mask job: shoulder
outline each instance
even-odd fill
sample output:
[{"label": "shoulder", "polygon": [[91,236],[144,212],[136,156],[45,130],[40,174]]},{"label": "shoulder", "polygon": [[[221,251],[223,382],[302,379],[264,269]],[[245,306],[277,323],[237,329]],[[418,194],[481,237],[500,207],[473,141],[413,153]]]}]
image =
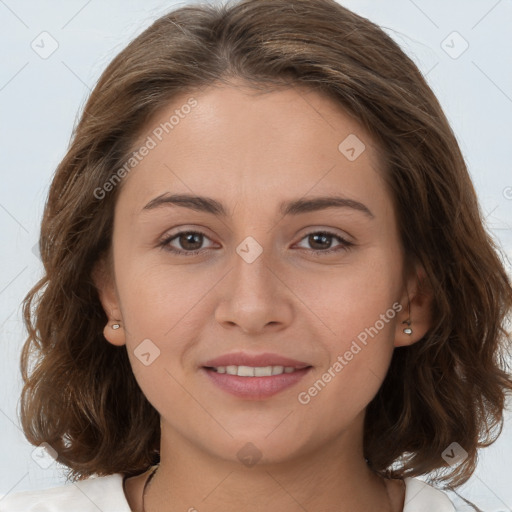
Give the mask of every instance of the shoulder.
[{"label": "shoulder", "polygon": [[0,498],[0,512],[70,512],[96,512],[100,510],[104,512],[131,512],[123,490],[123,477],[120,473],[107,476],[101,477],[93,477],[80,481],[42,490],[26,491],[10,494]]},{"label": "shoulder", "polygon": [[407,477],[404,480],[406,486],[405,493],[404,507],[403,512],[430,512],[434,510],[437,512],[456,512],[456,509],[446,493],[416,478]]}]

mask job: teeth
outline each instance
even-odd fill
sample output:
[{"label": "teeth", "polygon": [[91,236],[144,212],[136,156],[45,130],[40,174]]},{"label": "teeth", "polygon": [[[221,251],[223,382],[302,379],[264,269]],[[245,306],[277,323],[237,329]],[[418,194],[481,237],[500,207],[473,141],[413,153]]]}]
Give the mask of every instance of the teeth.
[{"label": "teeth", "polygon": [[277,375],[284,373],[291,373],[295,371],[294,367],[273,366],[259,367],[228,365],[230,366],[223,366],[212,368],[219,373],[226,373],[230,375],[235,375],[245,377],[259,377]]}]

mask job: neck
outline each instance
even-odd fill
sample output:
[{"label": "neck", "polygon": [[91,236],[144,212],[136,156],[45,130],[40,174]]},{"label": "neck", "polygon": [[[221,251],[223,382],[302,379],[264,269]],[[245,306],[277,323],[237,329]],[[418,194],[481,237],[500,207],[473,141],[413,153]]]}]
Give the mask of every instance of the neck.
[{"label": "neck", "polygon": [[[338,441],[283,461],[277,462],[259,462],[251,466],[235,461],[223,459],[197,451],[195,446],[189,446],[186,439],[162,434],[161,462],[148,487],[145,499],[145,512],[174,512],[186,510],[206,512],[215,510],[257,512],[264,510],[270,512],[316,510],[336,510],[340,512],[361,512],[369,510],[382,510],[388,512],[402,510],[399,504],[403,497],[397,496],[398,490],[386,485],[383,479],[370,470],[360,450],[347,444],[348,439],[341,437]],[[169,448],[180,446],[179,450]]]}]

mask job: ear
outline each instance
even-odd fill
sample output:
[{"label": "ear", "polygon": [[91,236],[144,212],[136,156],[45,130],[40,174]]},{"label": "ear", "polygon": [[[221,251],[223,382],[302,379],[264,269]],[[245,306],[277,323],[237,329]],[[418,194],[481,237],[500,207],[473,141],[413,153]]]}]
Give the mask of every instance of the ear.
[{"label": "ear", "polygon": [[[394,347],[411,345],[420,340],[425,336],[432,325],[432,311],[433,293],[424,270],[420,264],[416,264],[414,268],[404,280],[404,290],[400,302],[402,309],[398,316],[398,321],[396,325],[395,340]],[[403,330],[408,328],[412,330],[412,334],[408,334]]]},{"label": "ear", "polygon": [[[120,347],[126,343],[126,332],[119,304],[115,283],[113,268],[107,255],[99,259],[92,270],[91,276],[96,287],[104,311],[108,318],[108,321],[103,330],[105,339],[112,344]],[[112,327],[117,324],[121,326],[115,329]]]}]

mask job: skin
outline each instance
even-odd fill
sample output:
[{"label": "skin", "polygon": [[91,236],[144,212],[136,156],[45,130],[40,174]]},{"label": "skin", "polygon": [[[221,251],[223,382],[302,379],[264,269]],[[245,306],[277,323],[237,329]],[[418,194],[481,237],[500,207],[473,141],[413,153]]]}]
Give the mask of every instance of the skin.
[{"label": "skin", "polygon": [[[258,95],[239,82],[209,88],[194,95],[198,104],[125,178],[116,204],[113,237],[113,273],[103,261],[99,263],[94,276],[109,323],[104,330],[106,340],[117,346],[126,345],[133,371],[142,391],[161,416],[161,463],[145,498],[145,511],[185,511],[194,507],[200,512],[337,510],[343,512],[403,510],[404,491],[400,482],[381,479],[368,468],[363,455],[363,424],[366,407],[383,383],[395,347],[413,344],[424,336],[430,325],[430,297],[419,289],[424,270],[418,266],[408,277],[403,275],[404,258],[392,203],[383,181],[374,143],[357,121],[345,114],[338,104],[314,91],[289,88]],[[250,353],[273,352],[312,364],[313,370],[298,384],[265,400],[247,400],[230,395],[211,384],[199,369],[207,359],[239,350]],[[359,333],[377,321],[395,302],[404,306],[306,406],[298,402],[297,395],[311,386],[346,352]],[[282,201],[335,194],[361,202],[374,214],[372,218],[352,208],[332,208],[282,217],[277,207]],[[142,211],[147,202],[165,192],[212,197],[226,206],[226,218],[177,206],[168,206]],[[167,245],[183,251],[199,248],[204,252],[191,256],[173,254],[158,246],[159,240],[180,230],[206,233],[191,243],[177,237]],[[193,94],[177,97],[149,122],[140,143]],[[133,510],[139,510],[146,473],[126,480],[126,496]],[[355,134],[367,147],[355,161],[349,161],[337,147],[350,134]],[[262,254],[249,264],[236,253],[237,246],[250,235],[262,246]],[[147,367],[133,353],[143,339],[151,339],[161,354]],[[328,229],[355,245],[330,254],[322,254],[327,248],[344,247],[336,237],[318,241],[306,235]],[[238,459],[237,452],[250,441],[262,456],[258,463],[249,468]],[[409,318],[408,301],[413,335],[404,334],[402,322]],[[386,487],[392,498],[392,509],[388,503]],[[123,327],[112,331],[115,321]]]}]

